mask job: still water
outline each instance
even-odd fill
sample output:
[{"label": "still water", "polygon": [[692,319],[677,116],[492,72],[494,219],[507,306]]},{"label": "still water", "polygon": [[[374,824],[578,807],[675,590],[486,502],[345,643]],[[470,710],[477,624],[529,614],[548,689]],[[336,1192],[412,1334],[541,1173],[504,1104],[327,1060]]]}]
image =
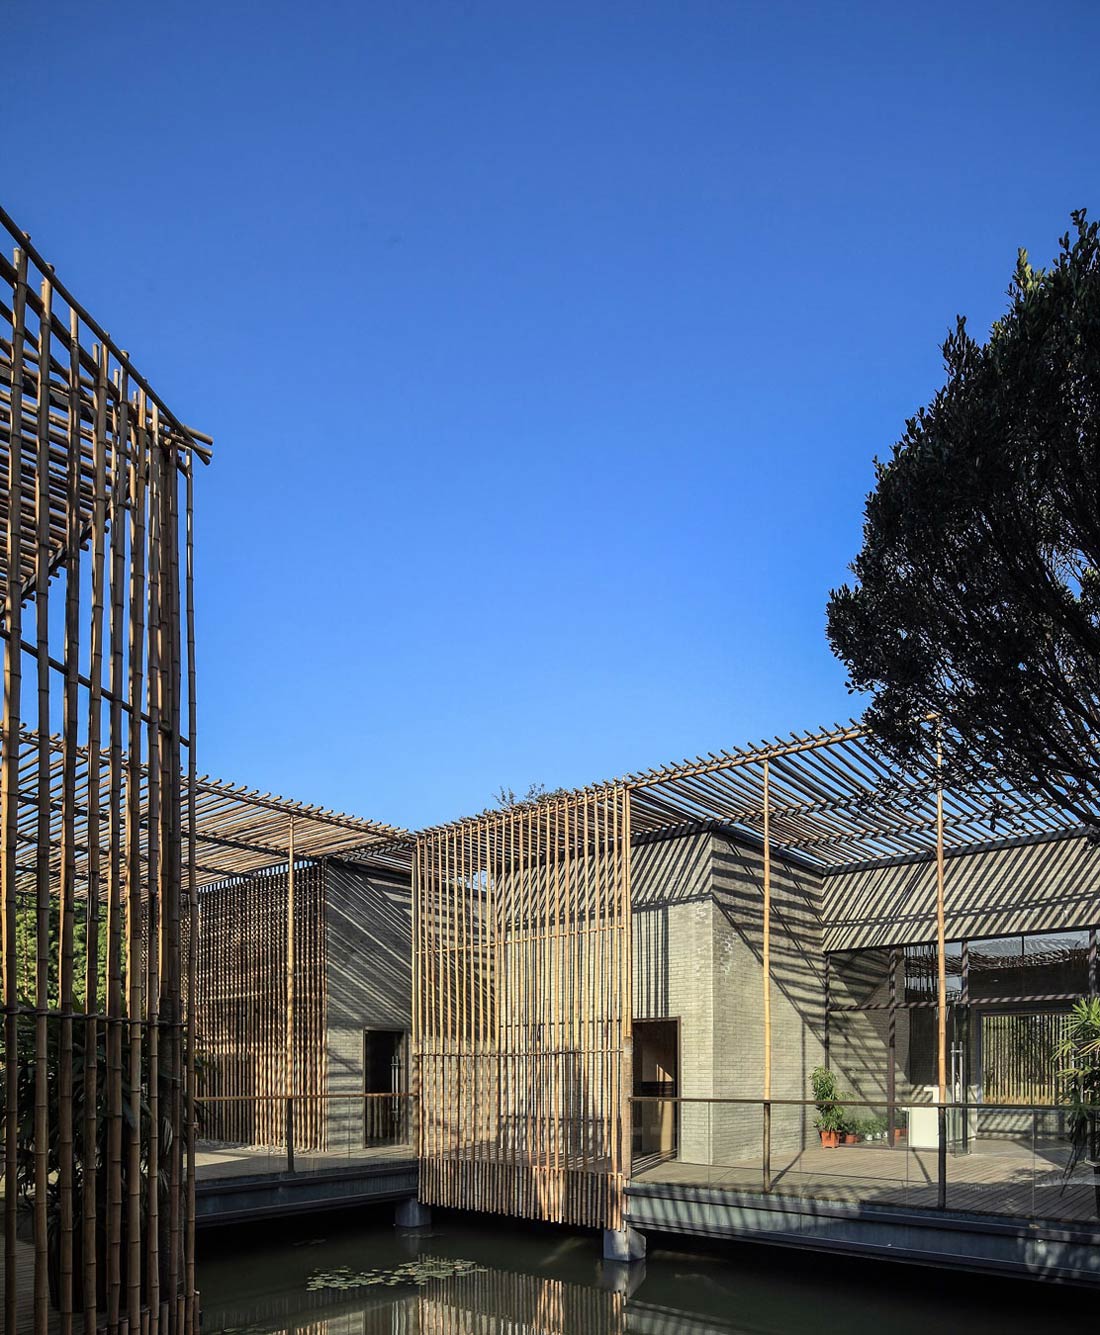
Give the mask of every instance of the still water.
[{"label": "still water", "polygon": [[743,1245],[703,1254],[651,1242],[648,1259],[630,1269],[602,1264],[596,1237],[451,1217],[425,1231],[398,1233],[380,1215],[363,1222],[331,1217],[293,1222],[275,1231],[258,1228],[214,1232],[199,1241],[204,1332],[297,1332],[303,1335],[420,1335],[439,1333],[578,1335],[601,1332],[641,1335],[800,1335],[825,1331],[833,1335],[1040,1335],[1095,1318],[1095,1295],[1021,1281],[950,1275],[921,1268],[817,1257],[800,1252]]}]

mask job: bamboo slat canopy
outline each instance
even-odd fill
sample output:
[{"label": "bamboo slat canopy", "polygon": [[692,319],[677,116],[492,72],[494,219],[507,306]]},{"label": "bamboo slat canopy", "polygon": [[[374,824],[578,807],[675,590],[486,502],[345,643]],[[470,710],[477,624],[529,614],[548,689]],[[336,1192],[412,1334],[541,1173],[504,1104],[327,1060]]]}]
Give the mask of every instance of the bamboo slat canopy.
[{"label": "bamboo slat canopy", "polygon": [[[390,846],[407,837],[404,831],[392,826],[311,805],[206,776],[190,781],[187,775],[181,776],[181,819],[185,839],[193,830],[195,842],[195,881],[198,888],[236,876],[242,876],[287,861],[289,823],[293,822],[296,856],[302,860],[347,853],[359,860],[367,860],[375,846]],[[40,741],[35,731],[22,732],[19,762],[20,784],[19,846],[29,852],[37,846],[39,813],[36,780]],[[89,757],[87,747],[77,747],[75,774],[78,801],[73,824],[78,894],[86,882],[89,855],[88,802]],[[62,737],[50,737],[50,837],[52,874],[59,874],[63,829],[61,790],[64,778],[64,751]],[[147,837],[140,848],[143,862],[148,859],[149,775],[143,765],[140,786],[141,827]],[[100,791],[100,808],[104,809],[110,792],[106,754],[96,768]],[[20,892],[33,893],[35,870],[33,855],[20,868]],[[194,790],[193,825],[190,796]]]},{"label": "bamboo slat canopy", "polygon": [[979,789],[946,792],[941,785],[935,727],[929,726],[928,762],[905,774],[877,748],[864,726],[851,724],[691,759],[418,832],[414,868],[414,1039],[421,1090],[421,1181],[426,1200],[453,1206],[610,1227],[619,1227],[631,1080],[630,846],[701,829],[721,829],[763,847],[762,1064],[766,1176],[770,1171],[771,1027],[771,871],[773,856],[796,855],[824,872],[900,858],[936,858],[938,1059],[940,1102],[945,1096],[944,860],[946,852],[1008,839],[1059,835],[1076,829],[1063,815],[991,779]]},{"label": "bamboo slat canopy", "polygon": [[[904,773],[877,748],[865,727],[853,721],[832,728],[691,759],[626,776],[620,782],[631,790],[634,837],[711,824],[742,832],[758,843],[764,839],[766,806],[772,851],[794,853],[828,871],[879,861],[934,853],[937,842],[937,778],[931,737],[928,764],[913,773]],[[998,840],[1059,834],[1079,828],[1062,813],[991,779],[982,789],[943,789],[943,846],[948,850],[968,848]]]}]

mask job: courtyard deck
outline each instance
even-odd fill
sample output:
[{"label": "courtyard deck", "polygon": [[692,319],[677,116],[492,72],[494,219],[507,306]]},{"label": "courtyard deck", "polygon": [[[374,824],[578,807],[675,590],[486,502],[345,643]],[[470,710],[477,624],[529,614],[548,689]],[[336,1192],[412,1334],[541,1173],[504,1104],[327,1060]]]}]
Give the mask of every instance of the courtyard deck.
[{"label": "courtyard deck", "polygon": [[[977,1142],[970,1153],[947,1155],[947,1211],[1002,1216],[1007,1218],[1093,1224],[1098,1221],[1096,1184],[1090,1167],[1079,1167],[1067,1183],[1064,1174],[1067,1153],[1062,1146],[1038,1147],[1007,1140]],[[816,1146],[794,1153],[773,1155],[771,1195],[846,1203],[934,1210],[938,1209],[937,1151],[858,1145],[824,1149]],[[672,1159],[636,1164],[631,1181],[764,1194],[760,1161],[747,1159],[727,1165],[704,1165]]]},{"label": "courtyard deck", "polygon": [[[198,1183],[245,1177],[282,1175],[288,1172],[286,1152],[282,1147],[242,1146],[199,1142],[196,1153],[196,1179]],[[357,1171],[365,1165],[403,1163],[416,1159],[414,1146],[405,1144],[369,1147],[325,1153],[297,1150],[294,1157],[294,1173]]]}]

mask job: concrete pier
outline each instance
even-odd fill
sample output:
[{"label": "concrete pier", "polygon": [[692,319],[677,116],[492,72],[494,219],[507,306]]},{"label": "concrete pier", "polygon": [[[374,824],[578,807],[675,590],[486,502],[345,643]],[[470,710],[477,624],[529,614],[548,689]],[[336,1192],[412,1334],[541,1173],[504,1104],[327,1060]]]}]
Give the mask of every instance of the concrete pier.
[{"label": "concrete pier", "polygon": [[603,1230],[603,1257],[606,1262],[630,1263],[644,1260],[646,1253],[646,1243],[644,1235],[633,1228],[629,1226],[621,1230]]},{"label": "concrete pier", "polygon": [[398,1203],[395,1213],[395,1226],[399,1228],[425,1228],[431,1226],[431,1211],[429,1207],[421,1202],[415,1197],[410,1197]]}]

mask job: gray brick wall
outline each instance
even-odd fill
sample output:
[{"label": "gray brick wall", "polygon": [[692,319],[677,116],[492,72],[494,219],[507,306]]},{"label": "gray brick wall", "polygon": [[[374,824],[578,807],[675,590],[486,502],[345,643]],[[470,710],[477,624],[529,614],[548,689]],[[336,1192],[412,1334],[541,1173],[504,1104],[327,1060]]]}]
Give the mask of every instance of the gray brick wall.
[{"label": "gray brick wall", "polygon": [[[714,839],[714,889],[717,917],[715,938],[716,984],[714,1091],[717,1096],[759,1098],[763,1095],[763,852],[716,835]],[[776,1099],[808,1099],[810,1071],[824,1055],[824,963],[822,951],[821,882],[816,873],[773,857],[771,943],[772,1097]],[[759,1108],[738,1109],[727,1104],[714,1113],[713,1150],[716,1163],[758,1156],[762,1146],[762,1114]],[[775,1107],[772,1116],[772,1150],[775,1157],[798,1149],[812,1137],[813,1109]]]},{"label": "gray brick wall", "polygon": [[[632,852],[633,982],[635,1019],[680,1019],[680,1096],[709,1098],[713,1092],[714,1028],[714,961],[713,942],[715,909],[712,888],[713,854],[711,836],[704,834],[636,847]],[[686,1105],[681,1109],[680,1157],[689,1162],[709,1162],[709,1112],[706,1105]]]},{"label": "gray brick wall", "polygon": [[[681,1096],[685,1098],[760,1098],[763,1091],[762,945],[763,923],[762,852],[707,833],[637,847],[633,855],[634,950],[634,1001],[636,1018],[678,1018],[681,1023]],[[773,1094],[775,1098],[809,1098],[809,1071],[823,1058],[824,1008],[820,877],[773,858],[772,976]],[[680,1158],[691,1163],[725,1163],[760,1155],[762,1123],[760,1109],[701,1103],[682,1107]],[[798,1109],[775,1109],[773,1116],[773,1153],[800,1147],[813,1116]]]},{"label": "gray brick wall", "polygon": [[[327,1001],[326,1052],[329,1094],[358,1094],[364,1090],[363,1031],[368,1028],[411,1030],[411,895],[409,882],[331,859],[326,864],[326,953]],[[334,1153],[362,1144],[363,1110],[359,1101],[330,1100],[328,1110],[328,1148]]]}]

